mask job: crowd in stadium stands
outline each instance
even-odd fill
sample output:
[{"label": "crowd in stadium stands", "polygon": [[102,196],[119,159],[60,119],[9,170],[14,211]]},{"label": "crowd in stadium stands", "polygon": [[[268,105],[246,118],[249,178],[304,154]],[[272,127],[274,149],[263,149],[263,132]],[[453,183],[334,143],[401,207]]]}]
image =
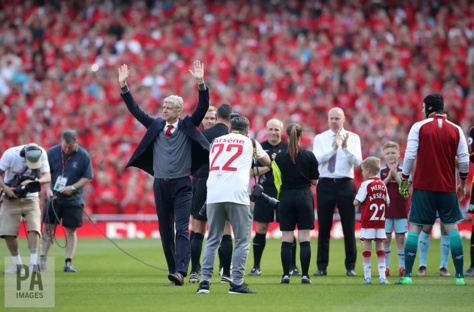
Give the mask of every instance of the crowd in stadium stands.
[{"label": "crowd in stadium stands", "polygon": [[289,122],[298,122],[304,126],[302,145],[310,148],[314,135],[327,129],[327,109],[338,105],[346,111],[348,129],[361,135],[363,156],[382,156],[382,145],[389,140],[397,141],[404,150],[408,130],[414,122],[422,119],[420,107],[424,96],[431,93],[442,93],[450,118],[467,131],[474,117],[474,3],[467,0],[414,1],[376,0],[347,1],[337,0],[322,1],[274,0],[193,1],[179,0],[158,1],[80,0],[10,0],[0,2],[0,154],[9,147],[34,141],[47,148],[56,143],[63,129],[74,128],[79,132],[79,143],[91,153],[95,175],[88,191],[88,211],[95,213],[155,213],[151,178],[135,169],[124,169],[125,164],[145,131],[125,109],[116,77],[119,64],[127,63],[132,68],[129,83],[133,87],[135,100],[146,110],[161,115],[161,103],[164,96],[179,94],[185,99],[185,113],[189,113],[197,102],[195,83],[186,72],[196,58],[205,63],[206,81],[211,93],[211,106],[227,103],[251,121],[251,136],[264,141],[265,122],[273,117]]}]

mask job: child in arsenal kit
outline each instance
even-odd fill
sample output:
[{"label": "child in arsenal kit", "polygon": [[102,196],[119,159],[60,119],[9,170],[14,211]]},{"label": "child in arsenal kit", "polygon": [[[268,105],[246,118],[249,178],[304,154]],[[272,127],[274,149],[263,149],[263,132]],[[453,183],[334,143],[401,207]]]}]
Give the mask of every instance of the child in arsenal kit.
[{"label": "child in arsenal kit", "polygon": [[377,175],[380,169],[380,160],[375,157],[368,157],[361,163],[362,173],[365,181],[361,185],[354,201],[355,207],[360,205],[361,217],[361,227],[360,238],[364,245],[363,254],[363,259],[364,279],[363,284],[372,284],[371,277],[371,257],[372,241],[374,241],[378,260],[379,284],[390,284],[385,275],[385,254],[383,242],[386,238],[385,229],[385,210],[390,202],[386,186]]}]

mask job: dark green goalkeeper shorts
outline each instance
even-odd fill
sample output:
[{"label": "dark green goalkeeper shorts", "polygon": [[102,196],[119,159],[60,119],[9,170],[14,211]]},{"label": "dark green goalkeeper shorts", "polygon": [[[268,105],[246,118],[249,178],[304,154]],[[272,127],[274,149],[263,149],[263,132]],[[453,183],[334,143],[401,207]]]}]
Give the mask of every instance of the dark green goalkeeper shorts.
[{"label": "dark green goalkeeper shorts", "polygon": [[411,201],[409,216],[409,222],[421,226],[434,224],[437,217],[439,216],[441,223],[449,225],[450,224],[456,224],[463,220],[462,214],[460,210],[458,199],[456,193],[428,191],[414,189]]}]

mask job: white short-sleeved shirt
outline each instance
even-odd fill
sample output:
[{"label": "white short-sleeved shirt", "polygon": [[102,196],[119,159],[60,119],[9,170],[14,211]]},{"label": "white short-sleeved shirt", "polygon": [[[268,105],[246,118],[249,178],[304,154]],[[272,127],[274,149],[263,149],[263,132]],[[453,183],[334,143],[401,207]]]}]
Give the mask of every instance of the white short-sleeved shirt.
[{"label": "white short-sleeved shirt", "polygon": [[[232,133],[216,138],[212,144],[209,159],[210,166],[209,175],[207,182],[207,203],[212,203],[231,202],[246,205],[250,205],[249,193],[248,193],[250,177],[250,172],[253,156],[253,148],[251,139],[240,134]],[[255,141],[256,145],[257,158],[260,159],[266,154],[259,143]]]},{"label": "white short-sleeved shirt", "polygon": [[[26,146],[24,145],[8,148],[1,157],[0,160],[0,169],[5,172],[4,182],[7,183],[15,177],[15,175],[33,175],[32,170],[27,167],[25,158],[20,156],[20,151]],[[41,166],[39,169],[40,174],[50,172],[50,168],[48,160],[47,152],[40,146],[41,152]],[[38,193],[29,193],[27,197],[38,197]]]}]

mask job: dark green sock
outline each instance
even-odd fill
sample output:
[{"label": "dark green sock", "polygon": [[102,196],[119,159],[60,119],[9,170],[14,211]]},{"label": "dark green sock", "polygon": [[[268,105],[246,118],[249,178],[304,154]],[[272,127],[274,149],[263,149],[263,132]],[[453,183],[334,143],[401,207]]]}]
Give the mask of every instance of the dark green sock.
[{"label": "dark green sock", "polygon": [[456,277],[463,277],[464,254],[462,242],[462,240],[459,232],[458,229],[453,229],[448,232],[449,239],[451,252],[453,261],[454,263],[456,273]]},{"label": "dark green sock", "polygon": [[412,275],[412,271],[415,259],[418,246],[418,233],[417,233],[413,231],[409,231],[407,236],[405,248],[405,272],[404,276],[409,277],[413,276]]}]

